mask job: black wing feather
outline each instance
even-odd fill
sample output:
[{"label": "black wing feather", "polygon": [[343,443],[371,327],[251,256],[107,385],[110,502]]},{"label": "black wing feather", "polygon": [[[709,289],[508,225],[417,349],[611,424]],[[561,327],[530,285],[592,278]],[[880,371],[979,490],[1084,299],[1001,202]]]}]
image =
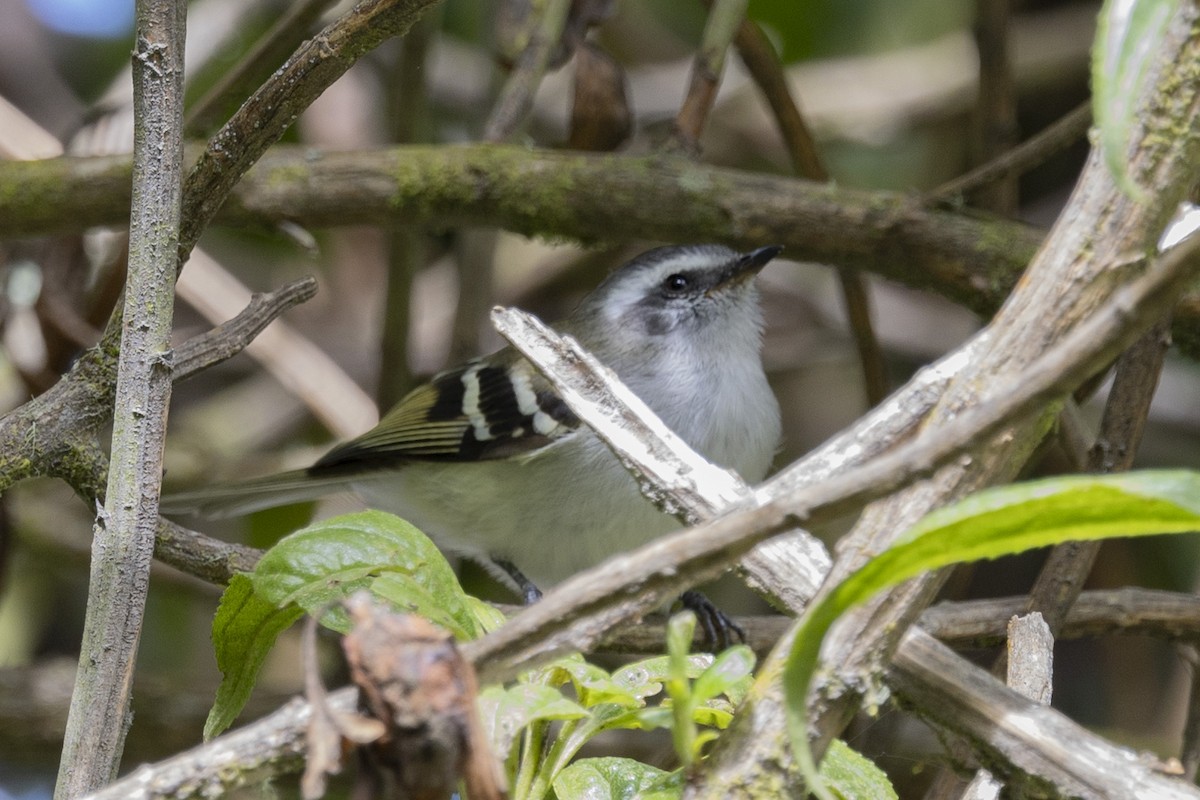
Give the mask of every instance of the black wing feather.
[{"label": "black wing feather", "polygon": [[311,476],[325,476],[385,468],[395,468],[414,460],[465,462],[509,457],[533,452],[576,430],[580,422],[548,384],[527,362],[520,360],[511,367],[479,361],[440,374],[405,397],[370,431],[331,450],[308,470]]}]

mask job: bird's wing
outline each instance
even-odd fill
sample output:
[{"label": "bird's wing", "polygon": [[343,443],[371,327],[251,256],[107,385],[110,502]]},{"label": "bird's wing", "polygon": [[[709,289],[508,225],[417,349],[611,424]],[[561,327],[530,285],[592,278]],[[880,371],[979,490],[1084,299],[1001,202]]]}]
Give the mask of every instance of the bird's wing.
[{"label": "bird's wing", "polygon": [[510,457],[533,452],[576,430],[581,423],[545,380],[524,360],[498,364],[479,359],[464,366],[438,375],[406,396],[372,430],[333,449],[308,470],[312,476],[357,472],[362,469],[395,467],[414,460],[473,461]]}]

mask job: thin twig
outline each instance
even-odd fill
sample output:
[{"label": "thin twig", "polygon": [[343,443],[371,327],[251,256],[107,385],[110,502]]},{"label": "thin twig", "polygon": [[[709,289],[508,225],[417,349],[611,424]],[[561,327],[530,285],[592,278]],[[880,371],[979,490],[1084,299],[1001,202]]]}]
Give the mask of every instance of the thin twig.
[{"label": "thin twig", "polygon": [[387,39],[404,34],[436,0],[360,0],[350,11],[330,24],[316,36],[302,44],[279,70],[248,99],[212,139],[186,179],[184,194],[184,225],[179,242],[180,262],[184,261],[202,232],[225,201],[233,187],[270,146],[276,142],[304,109],[366,53]]},{"label": "thin twig", "polygon": [[[1153,326],[1118,359],[1113,386],[1104,410],[1100,432],[1088,455],[1088,472],[1105,473],[1126,471],[1131,468],[1138,449],[1169,344],[1168,323],[1164,321]],[[1027,610],[1041,612],[1053,635],[1057,636],[1068,611],[1081,591],[1101,546],[1101,542],[1071,542],[1054,547],[1029,594]]]},{"label": "thin twig", "polygon": [[277,65],[293,50],[297,41],[303,40],[322,13],[332,5],[335,0],[297,0],[287,6],[286,10],[232,68],[223,72],[218,80],[186,113],[184,123],[185,133],[189,136],[201,135],[212,128],[230,105],[246,97],[275,70]]},{"label": "thin twig", "polygon": [[225,542],[185,528],[160,516],[155,537],[154,550],[155,559],[185,573],[217,585],[226,585],[236,573],[252,571],[262,555],[262,551],[243,545]]},{"label": "thin twig", "polygon": [[[976,0],[977,13],[974,31],[979,60],[979,88],[977,130],[977,163],[986,163],[1011,150],[1018,140],[1016,90],[1011,67],[1009,34],[1012,0]],[[1015,174],[1009,173],[984,189],[978,205],[1003,216],[1011,216],[1017,211],[1019,183]]]},{"label": "thin twig", "polygon": [[[411,319],[412,285],[416,272],[425,262],[427,255],[426,234],[421,228],[397,222],[387,228],[387,276],[380,346],[376,400],[380,409],[389,409],[413,387],[414,381],[409,365],[408,346]],[[390,117],[393,121],[393,138],[398,143],[413,143],[423,140],[429,120],[429,101],[426,83],[426,60],[437,28],[438,14],[431,13],[422,19],[409,31],[389,83]]]},{"label": "thin twig", "polygon": [[107,500],[96,518],[88,602],[78,671],[54,797],[67,800],[103,785],[116,777],[128,727],[133,670],[149,585],[170,391],[169,340],[171,332],[176,251],[180,226],[183,156],[182,136],[183,70],[186,6],[182,0],[138,0],[133,62],[135,125],[133,198],[130,223],[129,260],[124,331],[120,343]]},{"label": "thin twig", "polygon": [[172,375],[175,382],[183,381],[208,368],[224,361],[242,351],[273,321],[289,309],[315,296],[318,282],[310,276],[289,283],[272,292],[252,295],[249,305],[235,317],[179,345],[174,352]]},{"label": "thin twig", "polygon": [[541,12],[541,18],[534,27],[529,42],[523,50],[513,71],[504,85],[484,127],[483,140],[490,142],[504,141],[514,134],[525,120],[532,107],[534,94],[541,83],[553,52],[559,46],[571,6],[570,0],[547,0],[543,3],[530,5]]},{"label": "thin twig", "polygon": [[[1084,592],[1070,611],[1058,638],[1062,640],[1094,639],[1109,636],[1143,636],[1166,641],[1200,645],[1200,597],[1190,593],[1126,587],[1119,589]],[[1003,645],[1007,640],[1007,621],[1023,612],[1026,596],[942,603],[924,611],[918,623],[923,630],[954,649],[978,650]],[[665,634],[665,623],[655,617],[615,629],[597,649],[602,652],[610,651],[646,655],[661,653]],[[732,618],[747,632],[746,643],[759,653],[775,645],[792,623],[792,618],[776,615],[755,615]],[[507,616],[520,612],[520,606],[501,606]],[[697,648],[704,645],[704,631],[697,631]]]},{"label": "thin twig", "polygon": [[[828,182],[829,175],[820,157],[809,128],[792,94],[781,64],[773,46],[756,23],[746,18],[738,28],[735,44],[754,81],[768,102],[792,160],[793,168],[798,175],[814,181]],[[872,407],[881,402],[888,393],[885,361],[871,321],[870,298],[866,280],[857,272],[840,268],[838,272],[850,328],[858,351],[868,406]]]},{"label": "thin twig", "polygon": [[[1200,644],[1200,597],[1192,594],[1127,587],[1121,589],[1084,592],[1070,611],[1058,639],[1094,638],[1115,634],[1148,636],[1166,640]],[[920,618],[921,627],[954,649],[980,649],[998,646],[1005,642],[1004,620],[1023,612],[1026,598],[1022,596],[942,603],[925,610]]]},{"label": "thin twig", "polygon": [[694,59],[687,93],[674,122],[674,135],[676,144],[687,153],[698,153],[700,136],[716,98],[727,52],[744,18],[748,0],[713,0],[707,19],[700,48]]},{"label": "thin twig", "polygon": [[1185,778],[1195,784],[1200,768],[1200,669],[1196,668],[1200,660],[1200,649],[1195,645],[1183,649],[1187,659],[1187,667],[1190,672],[1188,704],[1180,751],[1180,760]]},{"label": "thin twig", "polygon": [[961,196],[1009,176],[1027,172],[1078,140],[1085,135],[1092,121],[1090,101],[1085,101],[1058,120],[1029,139],[991,161],[947,182],[925,194],[923,200],[927,205]]},{"label": "thin twig", "polygon": [[[540,19],[531,22],[531,34],[484,124],[483,137],[484,142],[498,143],[512,137],[525,122],[533,106],[534,96],[543,79],[553,53],[560,45],[572,4],[569,0],[546,0],[545,3],[529,5],[530,12],[540,14]],[[457,264],[459,289],[451,335],[450,361],[454,362],[477,355],[486,314],[494,303],[494,274],[497,234],[495,228],[462,230],[459,235]]]},{"label": "thin twig", "polygon": [[[259,361],[270,375],[305,403],[316,418],[338,437],[354,436],[371,427],[378,419],[378,411],[371,397],[323,350],[284,321],[280,320],[242,342],[252,357]],[[189,269],[181,275],[177,284],[177,294],[209,321],[221,323],[253,299],[250,291],[202,249],[197,249],[191,259]]]},{"label": "thin twig", "polygon": [[773,45],[756,22],[745,18],[738,29],[734,42],[740,57],[770,107],[795,170],[799,175],[815,181],[826,182],[829,176],[818,150],[811,130],[792,95],[790,85]]}]

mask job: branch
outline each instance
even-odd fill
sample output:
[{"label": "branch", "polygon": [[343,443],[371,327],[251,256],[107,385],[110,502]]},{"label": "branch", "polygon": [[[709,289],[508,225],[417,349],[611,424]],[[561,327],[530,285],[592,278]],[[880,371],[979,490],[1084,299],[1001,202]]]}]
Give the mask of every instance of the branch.
[{"label": "branch", "polygon": [[712,0],[700,47],[693,61],[687,94],[674,122],[674,134],[678,144],[684,151],[694,153],[699,151],[699,138],[715,100],[728,48],[743,22],[748,0]]},{"label": "branch", "polygon": [[268,148],[278,140],[301,112],[361,57],[387,39],[404,34],[436,0],[360,0],[352,9],[299,47],[281,68],[246,101],[232,118],[212,138],[185,180],[184,223],[180,236],[179,249],[181,263],[237,183]]},{"label": "branch", "polygon": [[[1033,612],[1024,616],[1013,616],[1007,626],[1007,685],[1015,691],[1043,705],[1050,704],[1053,673],[1053,652],[1054,638],[1039,613]],[[979,770],[962,796],[964,800],[998,800],[1002,786],[988,770]]]},{"label": "branch", "polygon": [[[271,226],[287,220],[307,226],[384,223],[500,226],[523,234],[573,238],[587,242],[635,238],[672,241],[721,241],[742,247],[782,243],[789,257],[874,272],[914,287],[931,289],[986,314],[994,311],[1036,250],[1043,234],[1025,225],[921,208],[908,194],[867,191],[697,164],[679,157],[564,153],[498,145],[408,146],[368,152],[322,153],[307,147],[278,145],[265,155],[232,192],[218,219],[229,224]],[[118,223],[128,207],[128,161],[121,156],[27,162],[0,162],[0,184],[12,189],[0,194],[0,237],[27,236]]]},{"label": "branch", "polygon": [[1115,745],[1076,724],[1057,711],[1014,692],[984,670],[969,663],[915,627],[906,633],[889,672],[888,682],[910,704],[920,709],[921,715],[967,739],[986,762],[989,769],[1007,783],[1011,792],[1030,791],[1033,795],[1092,799],[1145,797],[1160,800],[1196,800],[1200,795],[1196,788],[1160,772],[1150,760],[1130,750]]},{"label": "branch", "polygon": [[[1108,634],[1141,635],[1186,642],[1196,642],[1200,631],[1200,597],[1188,594],[1128,587],[1122,589],[1084,592],[1069,612],[1060,634],[1061,639],[1092,638]],[[949,646],[959,649],[995,647],[1003,644],[1006,636],[1003,621],[1024,611],[1025,597],[1010,597],[940,604],[926,610],[920,617],[922,628]]]},{"label": "branch", "polygon": [[[1069,612],[1059,636],[1061,640],[1090,639],[1113,635],[1150,637],[1189,644],[1200,644],[1200,598],[1192,593],[1128,588],[1084,592]],[[942,603],[924,611],[918,622],[923,630],[954,649],[980,649],[1003,646],[1007,639],[1006,621],[1023,612],[1026,596]],[[614,630],[600,646],[599,650],[647,655],[661,653],[665,634],[665,624],[655,619],[646,619]],[[747,633],[747,643],[757,652],[764,652],[776,643],[792,623],[792,618],[776,615],[734,617]],[[501,609],[508,615],[519,612],[520,606],[505,606]],[[696,633],[696,647],[704,645],[703,630]]]},{"label": "branch", "polygon": [[249,50],[231,68],[227,69],[206,93],[189,108],[185,117],[185,132],[190,136],[205,134],[218,123],[228,108],[251,94],[262,83],[267,80],[278,64],[288,56],[296,41],[304,39],[320,16],[333,4],[333,0],[299,0],[288,5],[286,10]]},{"label": "branch", "polygon": [[1046,161],[1049,157],[1064,149],[1084,136],[1092,122],[1091,103],[1089,99],[1035,135],[1004,153],[972,170],[937,187],[925,195],[925,200],[930,203],[952,199],[1010,176],[1019,175]]},{"label": "branch", "polygon": [[[1106,403],[1099,435],[1088,454],[1087,471],[1105,473],[1128,471],[1133,465],[1169,344],[1168,324],[1163,320],[1147,331],[1117,362],[1113,386]],[[1041,611],[1053,635],[1057,636],[1066,615],[1081,591],[1100,549],[1100,542],[1069,542],[1053,547],[1030,593],[1027,611]]]},{"label": "branch", "polygon": [[117,367],[116,393],[107,499],[95,522],[89,593],[79,663],[54,797],[71,798],[109,782],[116,776],[130,719],[130,695],[152,560],[170,389],[169,342],[171,332],[176,250],[179,236],[183,157],[182,137],[183,65],[186,7],[182,0],[138,0],[136,46],[133,59],[135,127],[134,160],[125,318]]},{"label": "branch", "polygon": [[234,318],[190,339],[175,349],[172,376],[175,382],[186,380],[201,371],[241,352],[273,321],[287,310],[312,298],[317,292],[317,281],[309,276],[289,283],[270,293],[256,293],[251,296],[250,304]]},{"label": "branch", "polygon": [[[1042,239],[1042,233],[1020,223],[962,216],[948,211],[923,208],[908,195],[883,191],[871,192],[696,164],[680,158],[545,152],[497,145],[410,146],[370,152],[319,153],[307,148],[280,144],[267,153],[234,190],[217,221],[239,225],[271,226],[286,221],[312,226],[385,223],[500,226],[523,234],[571,238],[586,242],[641,238],[662,241],[722,241],[741,248],[782,243],[789,258],[871,272],[914,288],[930,290],[983,314],[992,314],[1013,286]],[[121,156],[32,162],[0,161],[0,183],[13,191],[0,193],[0,239],[81,230],[91,226],[119,223],[129,203],[128,159]],[[1188,356],[1200,355],[1200,292],[1192,291],[1174,312],[1173,339]]]},{"label": "branch", "polygon": [[[979,84],[975,126],[977,160],[987,161],[1008,151],[1018,139],[1017,94],[1011,63],[1009,30],[1011,26],[1012,0],[980,0],[976,5],[977,10],[974,28],[976,47],[979,57]],[[1010,174],[985,188],[979,205],[1003,216],[1014,216],[1018,206],[1018,181],[1016,175]]]},{"label": "branch", "polygon": [[534,95],[541,82],[554,51],[560,44],[563,32],[572,3],[568,0],[546,0],[545,3],[529,5],[529,14],[539,14],[541,18],[532,23],[532,34],[502,90],[485,124],[483,139],[489,142],[499,142],[509,138],[525,120],[532,107]]},{"label": "branch", "polygon": [[[235,789],[257,783],[276,775],[301,772],[304,764],[305,733],[312,712],[309,704],[298,698],[263,719],[154,765],[140,767],[124,778],[89,796],[84,800],[147,800],[163,798],[217,797]],[[330,710],[349,714],[355,711],[358,692],[354,689],[344,689],[327,695],[327,705]]]},{"label": "branch", "polygon": [[[787,77],[772,44],[756,23],[749,19],[744,19],[738,29],[735,43],[741,57],[756,84],[769,105],[792,161],[793,170],[802,177],[819,182],[828,182],[829,175],[818,153],[810,131],[791,92]],[[871,320],[870,296],[865,278],[859,273],[843,269],[838,272],[849,324],[859,355],[868,407],[876,406],[887,396],[888,385],[885,362]]]}]

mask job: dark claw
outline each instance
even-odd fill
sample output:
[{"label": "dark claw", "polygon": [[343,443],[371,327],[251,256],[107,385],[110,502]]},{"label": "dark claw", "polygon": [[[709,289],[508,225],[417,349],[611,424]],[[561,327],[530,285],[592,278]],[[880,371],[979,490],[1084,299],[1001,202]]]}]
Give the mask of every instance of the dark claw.
[{"label": "dark claw", "polygon": [[680,600],[681,606],[694,612],[705,634],[707,646],[715,654],[737,643],[744,643],[746,639],[745,631],[735,622],[714,605],[706,596],[697,591],[689,590],[681,595]]},{"label": "dark claw", "polygon": [[542,591],[510,561],[502,559],[493,559],[493,563],[506,573],[517,586],[522,596],[523,603],[528,606],[534,604],[542,598]]}]

